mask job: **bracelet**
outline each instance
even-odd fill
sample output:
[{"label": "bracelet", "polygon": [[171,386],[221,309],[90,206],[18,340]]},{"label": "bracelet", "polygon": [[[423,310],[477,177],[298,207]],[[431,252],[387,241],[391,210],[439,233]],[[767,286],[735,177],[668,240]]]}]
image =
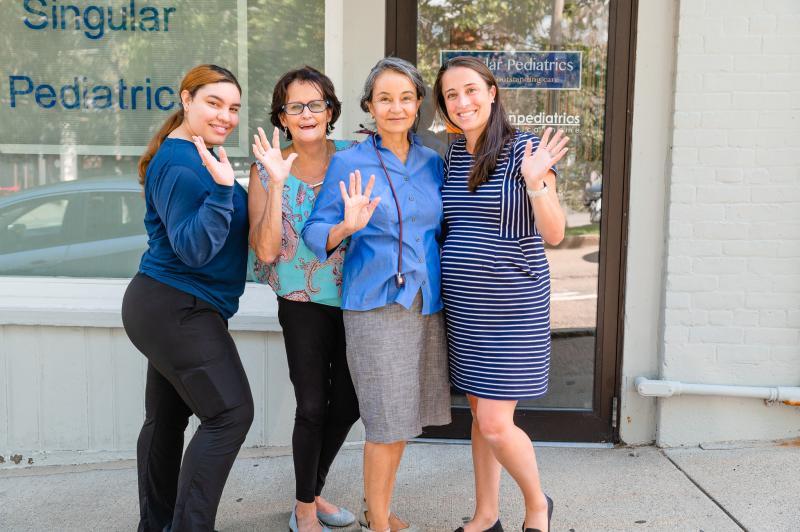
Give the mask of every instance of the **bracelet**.
[{"label": "bracelet", "polygon": [[544,196],[549,192],[549,188],[545,182],[544,185],[541,189],[537,190],[533,190],[526,187],[526,191],[529,197],[534,198]]}]

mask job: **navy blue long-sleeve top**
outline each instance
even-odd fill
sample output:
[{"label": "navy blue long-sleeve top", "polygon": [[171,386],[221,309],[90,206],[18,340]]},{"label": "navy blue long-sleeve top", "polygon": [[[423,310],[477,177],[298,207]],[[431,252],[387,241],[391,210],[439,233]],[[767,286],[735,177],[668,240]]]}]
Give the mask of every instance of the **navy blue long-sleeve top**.
[{"label": "navy blue long-sleeve top", "polygon": [[139,271],[156,280],[205,300],[215,306],[226,320],[238,310],[239,298],[244,290],[247,266],[248,246],[247,192],[237,182],[232,186],[218,185],[204,166],[193,143],[182,139],[166,138],[148,166],[145,181],[146,214],[144,220],[149,239],[148,248],[142,257]]}]

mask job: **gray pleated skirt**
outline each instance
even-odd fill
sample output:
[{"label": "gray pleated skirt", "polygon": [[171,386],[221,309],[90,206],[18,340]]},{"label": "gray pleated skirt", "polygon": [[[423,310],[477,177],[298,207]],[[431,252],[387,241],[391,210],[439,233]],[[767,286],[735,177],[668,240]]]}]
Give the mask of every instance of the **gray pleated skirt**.
[{"label": "gray pleated skirt", "polygon": [[421,315],[421,296],[417,295],[410,310],[396,303],[368,311],[344,311],[348,364],[357,395],[362,420],[365,426],[367,441],[381,443],[405,441],[421,434],[423,427],[451,423],[446,339],[442,311],[432,315]]}]

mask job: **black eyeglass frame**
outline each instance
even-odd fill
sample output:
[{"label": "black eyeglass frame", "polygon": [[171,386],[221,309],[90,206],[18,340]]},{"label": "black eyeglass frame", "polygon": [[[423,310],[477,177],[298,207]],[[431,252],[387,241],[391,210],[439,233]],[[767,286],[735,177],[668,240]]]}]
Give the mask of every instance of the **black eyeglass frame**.
[{"label": "black eyeglass frame", "polygon": [[[288,102],[281,106],[281,111],[285,114],[293,116],[302,114],[305,108],[308,108],[310,112],[317,114],[321,113],[332,107],[331,106],[331,102],[326,99],[318,99],[316,100],[312,100],[306,103],[298,102]],[[324,102],[324,108],[318,111],[314,111],[311,107],[311,105],[317,102]],[[290,113],[287,108],[288,105],[295,105],[301,105],[299,112],[295,113]]]}]

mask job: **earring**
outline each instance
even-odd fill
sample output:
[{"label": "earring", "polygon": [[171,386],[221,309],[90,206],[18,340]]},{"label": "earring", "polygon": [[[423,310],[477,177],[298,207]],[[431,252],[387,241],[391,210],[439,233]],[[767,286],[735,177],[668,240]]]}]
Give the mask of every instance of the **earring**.
[{"label": "earring", "polygon": [[289,132],[289,131],[287,126],[283,126],[283,132],[285,137],[288,138]]}]

